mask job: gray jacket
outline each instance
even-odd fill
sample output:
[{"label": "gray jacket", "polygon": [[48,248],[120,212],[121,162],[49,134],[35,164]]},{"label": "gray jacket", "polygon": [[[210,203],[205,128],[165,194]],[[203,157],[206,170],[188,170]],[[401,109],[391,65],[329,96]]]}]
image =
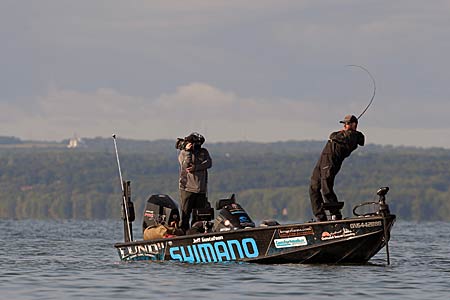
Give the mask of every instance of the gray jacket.
[{"label": "gray jacket", "polygon": [[[208,151],[204,148],[200,148],[192,151],[181,150],[179,154],[178,158],[180,165],[180,169],[179,188],[186,191],[196,193],[207,193],[207,188],[208,176],[207,169],[212,166],[212,161]],[[188,173],[187,168],[192,167],[192,171]]]}]

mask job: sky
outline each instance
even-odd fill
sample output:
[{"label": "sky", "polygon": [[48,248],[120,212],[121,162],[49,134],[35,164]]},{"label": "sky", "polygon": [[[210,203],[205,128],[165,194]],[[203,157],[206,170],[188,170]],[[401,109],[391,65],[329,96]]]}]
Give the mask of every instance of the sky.
[{"label": "sky", "polygon": [[371,77],[361,69],[347,65],[360,65],[368,69],[376,81],[376,96],[368,111],[361,117],[358,129],[365,134],[367,143],[387,145],[450,148],[450,1],[396,0],[181,0],[177,1],[55,0],[0,0],[0,136],[13,136],[29,140],[62,140],[76,135],[80,137],[108,137],[114,133],[119,137],[148,140],[183,137],[194,131],[201,132],[210,142],[245,141],[325,140],[331,132],[341,129],[339,122],[346,114],[359,115],[368,104],[373,92]]}]

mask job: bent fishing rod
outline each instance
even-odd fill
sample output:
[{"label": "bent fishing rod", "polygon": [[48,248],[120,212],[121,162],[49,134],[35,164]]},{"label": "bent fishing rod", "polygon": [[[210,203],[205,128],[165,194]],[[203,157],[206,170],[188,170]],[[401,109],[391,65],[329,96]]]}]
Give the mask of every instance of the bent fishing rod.
[{"label": "bent fishing rod", "polygon": [[[363,66],[351,64],[352,65],[347,65],[347,67],[356,67],[361,69],[365,71],[370,77],[372,81],[373,85],[373,93],[371,98],[368,104],[362,112],[357,118],[358,120],[361,118],[371,105],[374,99],[376,92],[376,83],[374,78],[367,68],[363,67]],[[383,216],[384,237],[386,252],[387,260],[387,264],[390,265],[390,257],[388,241],[389,240],[388,235],[388,230],[386,226],[386,217],[384,214]],[[389,190],[388,186],[380,189],[377,193],[380,197],[380,205],[385,206],[385,195]]]},{"label": "bent fishing rod", "polygon": [[125,212],[125,216],[127,225],[127,229],[128,237],[129,241],[132,241],[132,236],[130,223],[130,219],[128,211],[127,199],[124,186],[120,163],[117,146],[116,140],[116,136],[114,133],[112,136],[114,142],[116,158],[118,167],[120,183],[121,188],[122,192],[123,205],[123,209]]},{"label": "bent fishing rod", "polygon": [[373,85],[373,93],[368,105],[365,108],[357,118],[358,120],[361,118],[371,105],[374,99],[376,92],[376,83],[374,78],[367,68],[364,67],[360,65],[350,64],[351,65],[346,65],[346,67],[356,67],[361,69],[367,73],[370,77],[372,81]]}]

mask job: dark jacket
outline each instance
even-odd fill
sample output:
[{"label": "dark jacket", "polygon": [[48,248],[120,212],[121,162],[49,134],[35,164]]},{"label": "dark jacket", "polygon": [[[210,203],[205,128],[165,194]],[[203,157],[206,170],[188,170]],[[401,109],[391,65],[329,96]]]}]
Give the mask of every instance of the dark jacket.
[{"label": "dark jacket", "polygon": [[[192,151],[181,150],[178,157],[180,165],[180,169],[179,188],[186,191],[196,193],[207,193],[207,188],[208,176],[207,169],[212,166],[212,161],[208,151],[204,148],[200,148]],[[192,167],[192,172],[187,172],[187,167]]]},{"label": "dark jacket", "polygon": [[359,145],[364,147],[365,137],[361,132],[352,130],[342,130],[335,132],[331,133],[328,141],[323,150],[321,155],[320,164],[322,168],[329,166],[329,167],[333,173],[337,172],[340,168],[344,159],[348,157]]}]

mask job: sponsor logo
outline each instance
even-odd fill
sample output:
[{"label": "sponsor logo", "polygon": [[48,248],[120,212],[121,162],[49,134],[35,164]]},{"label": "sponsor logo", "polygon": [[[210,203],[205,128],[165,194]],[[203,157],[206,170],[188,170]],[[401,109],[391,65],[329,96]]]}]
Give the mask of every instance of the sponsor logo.
[{"label": "sponsor logo", "polygon": [[276,249],[277,248],[285,248],[294,247],[303,246],[307,245],[307,241],[305,237],[303,236],[299,237],[290,238],[280,239],[275,239],[274,241]]},{"label": "sponsor logo", "polygon": [[184,262],[194,262],[198,263],[217,262],[228,261],[247,258],[255,258],[259,256],[259,251],[256,242],[253,238],[246,238],[241,240],[233,240],[221,241],[202,243],[184,246],[171,247],[169,250],[170,256],[172,260],[176,260]]},{"label": "sponsor logo", "polygon": [[239,218],[239,222],[242,223],[249,223],[250,221],[247,216],[243,215],[245,216],[240,216]]},{"label": "sponsor logo", "polygon": [[223,240],[223,236],[213,236],[211,237],[201,237],[193,239],[193,244],[199,243],[202,242],[209,242]]},{"label": "sponsor logo", "polygon": [[376,227],[382,226],[382,221],[369,221],[371,222],[366,222],[352,223],[350,224],[350,228],[353,229],[365,228]]},{"label": "sponsor logo", "polygon": [[122,260],[128,260],[135,259],[141,257],[146,257],[150,259],[156,259],[159,254],[164,250],[164,243],[154,243],[156,244],[136,245],[124,247],[118,249],[119,253],[120,256]]},{"label": "sponsor logo", "polygon": [[348,229],[344,228],[343,229],[338,231],[332,232],[331,233],[326,231],[323,232],[321,236],[321,241],[328,240],[341,238],[354,236],[357,234],[352,231]]},{"label": "sponsor logo", "polygon": [[154,218],[154,212],[152,211],[146,210],[144,214],[144,217],[153,218]]},{"label": "sponsor logo", "polygon": [[283,229],[278,229],[278,231],[279,237],[284,238],[294,237],[307,235],[311,235],[314,233],[312,227],[308,226],[306,227],[295,227]]}]

